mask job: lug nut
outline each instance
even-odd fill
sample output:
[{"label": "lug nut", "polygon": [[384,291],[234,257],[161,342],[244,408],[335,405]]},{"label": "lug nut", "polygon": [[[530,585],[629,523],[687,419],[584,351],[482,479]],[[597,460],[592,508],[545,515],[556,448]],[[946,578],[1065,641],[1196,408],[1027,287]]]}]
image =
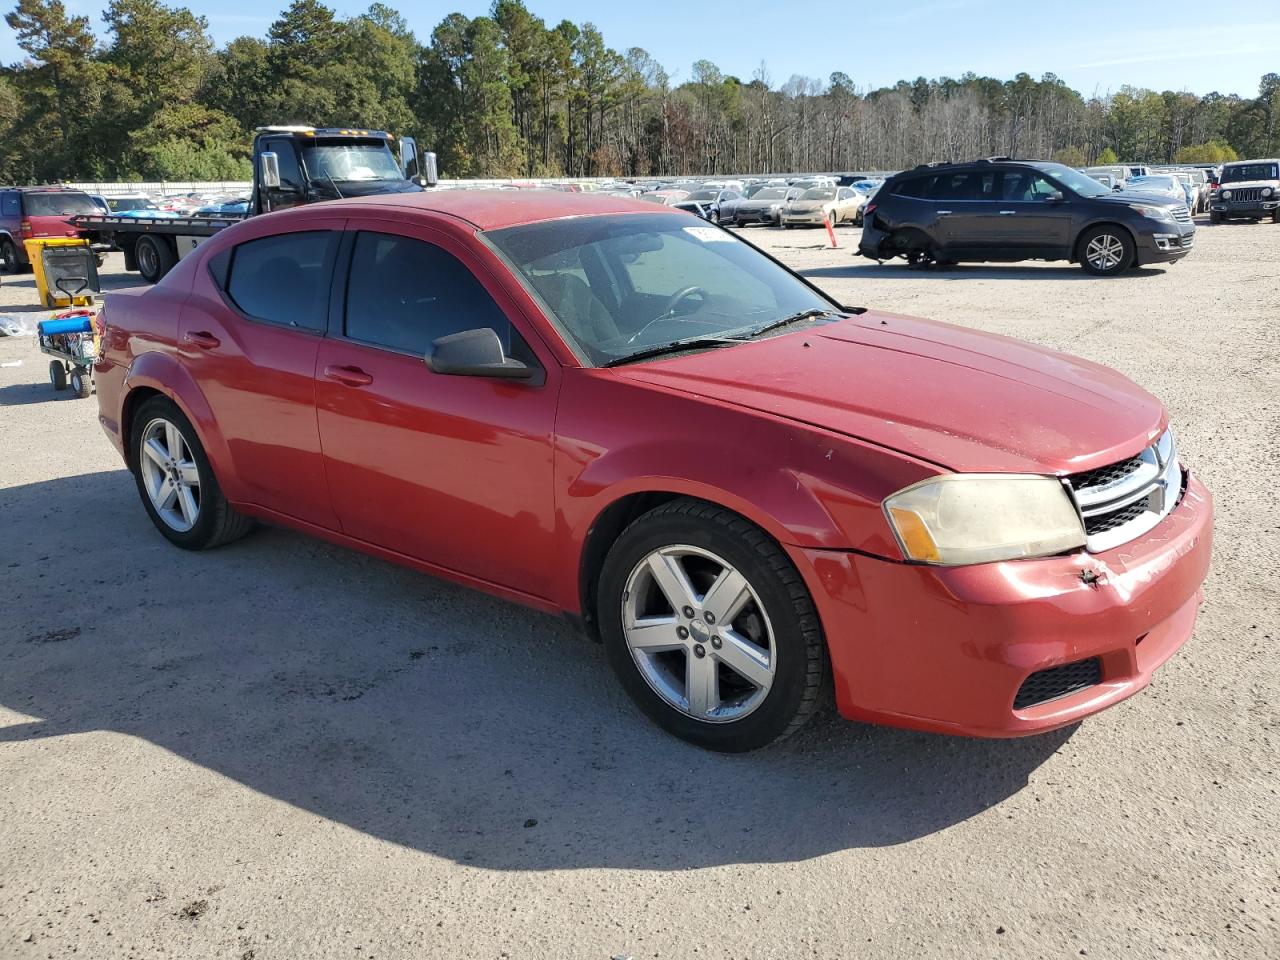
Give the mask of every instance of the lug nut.
[{"label": "lug nut", "polygon": [[689,635],[689,631],[683,626],[679,626],[677,629],[677,634],[680,639],[687,639]]},{"label": "lug nut", "polygon": [[705,657],[706,653],[705,648],[700,644],[696,644],[693,652],[696,657],[701,658]]},{"label": "lug nut", "polygon": [[693,608],[689,606],[685,606],[682,611],[684,616],[689,619],[692,619],[694,615],[694,612]]},{"label": "lug nut", "polygon": [[705,622],[710,625],[715,623],[716,620],[715,615],[707,611],[704,616]]},{"label": "lug nut", "polygon": [[722,639],[718,636],[713,636],[711,639],[711,644],[713,648],[717,650],[721,649],[723,644]]}]

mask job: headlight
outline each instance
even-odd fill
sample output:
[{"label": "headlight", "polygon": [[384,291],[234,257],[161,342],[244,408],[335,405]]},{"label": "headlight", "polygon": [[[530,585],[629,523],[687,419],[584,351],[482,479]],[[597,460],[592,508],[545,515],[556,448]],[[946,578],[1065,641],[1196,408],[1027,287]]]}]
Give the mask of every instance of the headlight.
[{"label": "headlight", "polygon": [[1060,479],[1042,476],[1002,474],[957,474],[935,477],[903,489],[887,498],[882,506],[906,558],[913,561],[945,565],[971,564],[1050,555],[1085,546],[1086,539],[1082,522]]},{"label": "headlight", "polygon": [[1220,195],[1222,200],[1229,200],[1232,195],[1232,190],[1223,190]]},{"label": "headlight", "polygon": [[1141,204],[1130,204],[1129,208],[1142,216],[1158,220],[1170,221],[1174,218],[1167,208],[1157,206]]},{"label": "headlight", "polygon": [[1261,191],[1261,197],[1271,197],[1273,190],[1269,187],[1264,187]]}]

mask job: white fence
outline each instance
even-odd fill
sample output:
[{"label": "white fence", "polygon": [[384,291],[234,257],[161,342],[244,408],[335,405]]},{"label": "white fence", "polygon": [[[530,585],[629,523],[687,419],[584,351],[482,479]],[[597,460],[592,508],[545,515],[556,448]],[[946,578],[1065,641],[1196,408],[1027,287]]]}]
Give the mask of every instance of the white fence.
[{"label": "white fence", "polygon": [[[251,181],[222,181],[200,182],[168,181],[132,182],[79,182],[63,184],[69,188],[104,197],[126,196],[142,194],[152,196],[173,196],[193,193],[223,195],[248,195],[253,187]],[[443,188],[485,188],[517,183],[542,185],[572,183],[594,183],[605,182],[606,178],[567,178],[549,179],[511,178],[507,179],[440,180],[439,186]]]}]

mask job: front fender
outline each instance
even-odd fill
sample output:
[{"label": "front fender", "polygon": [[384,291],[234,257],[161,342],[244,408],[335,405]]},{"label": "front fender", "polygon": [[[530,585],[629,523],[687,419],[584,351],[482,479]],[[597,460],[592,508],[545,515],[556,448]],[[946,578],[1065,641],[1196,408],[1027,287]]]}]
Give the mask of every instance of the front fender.
[{"label": "front fender", "polygon": [[175,357],[158,352],[147,352],[138,355],[132,361],[125,376],[122,408],[121,429],[127,452],[132,441],[128,434],[132,413],[130,395],[143,388],[157,390],[175,403],[192,424],[224,493],[231,500],[243,499],[232,469],[229,449],[203,392],[187,370]]}]

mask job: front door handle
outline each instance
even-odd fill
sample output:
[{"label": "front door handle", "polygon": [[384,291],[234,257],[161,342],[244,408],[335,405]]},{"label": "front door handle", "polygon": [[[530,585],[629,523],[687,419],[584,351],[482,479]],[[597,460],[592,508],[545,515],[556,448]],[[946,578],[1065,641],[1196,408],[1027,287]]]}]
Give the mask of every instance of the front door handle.
[{"label": "front door handle", "polygon": [[952,210],[938,210],[937,213],[938,216],[947,216],[952,214]]},{"label": "front door handle", "polygon": [[999,216],[1011,216],[1015,215],[1016,211],[1014,210],[1003,210],[999,211]]},{"label": "front door handle", "polygon": [[220,340],[208,332],[200,331],[186,333],[183,338],[184,342],[205,350],[217,348],[220,344]]},{"label": "front door handle", "polygon": [[329,379],[354,387],[368,385],[373,382],[373,377],[357,367],[351,366],[331,366],[325,367],[324,374]]}]

